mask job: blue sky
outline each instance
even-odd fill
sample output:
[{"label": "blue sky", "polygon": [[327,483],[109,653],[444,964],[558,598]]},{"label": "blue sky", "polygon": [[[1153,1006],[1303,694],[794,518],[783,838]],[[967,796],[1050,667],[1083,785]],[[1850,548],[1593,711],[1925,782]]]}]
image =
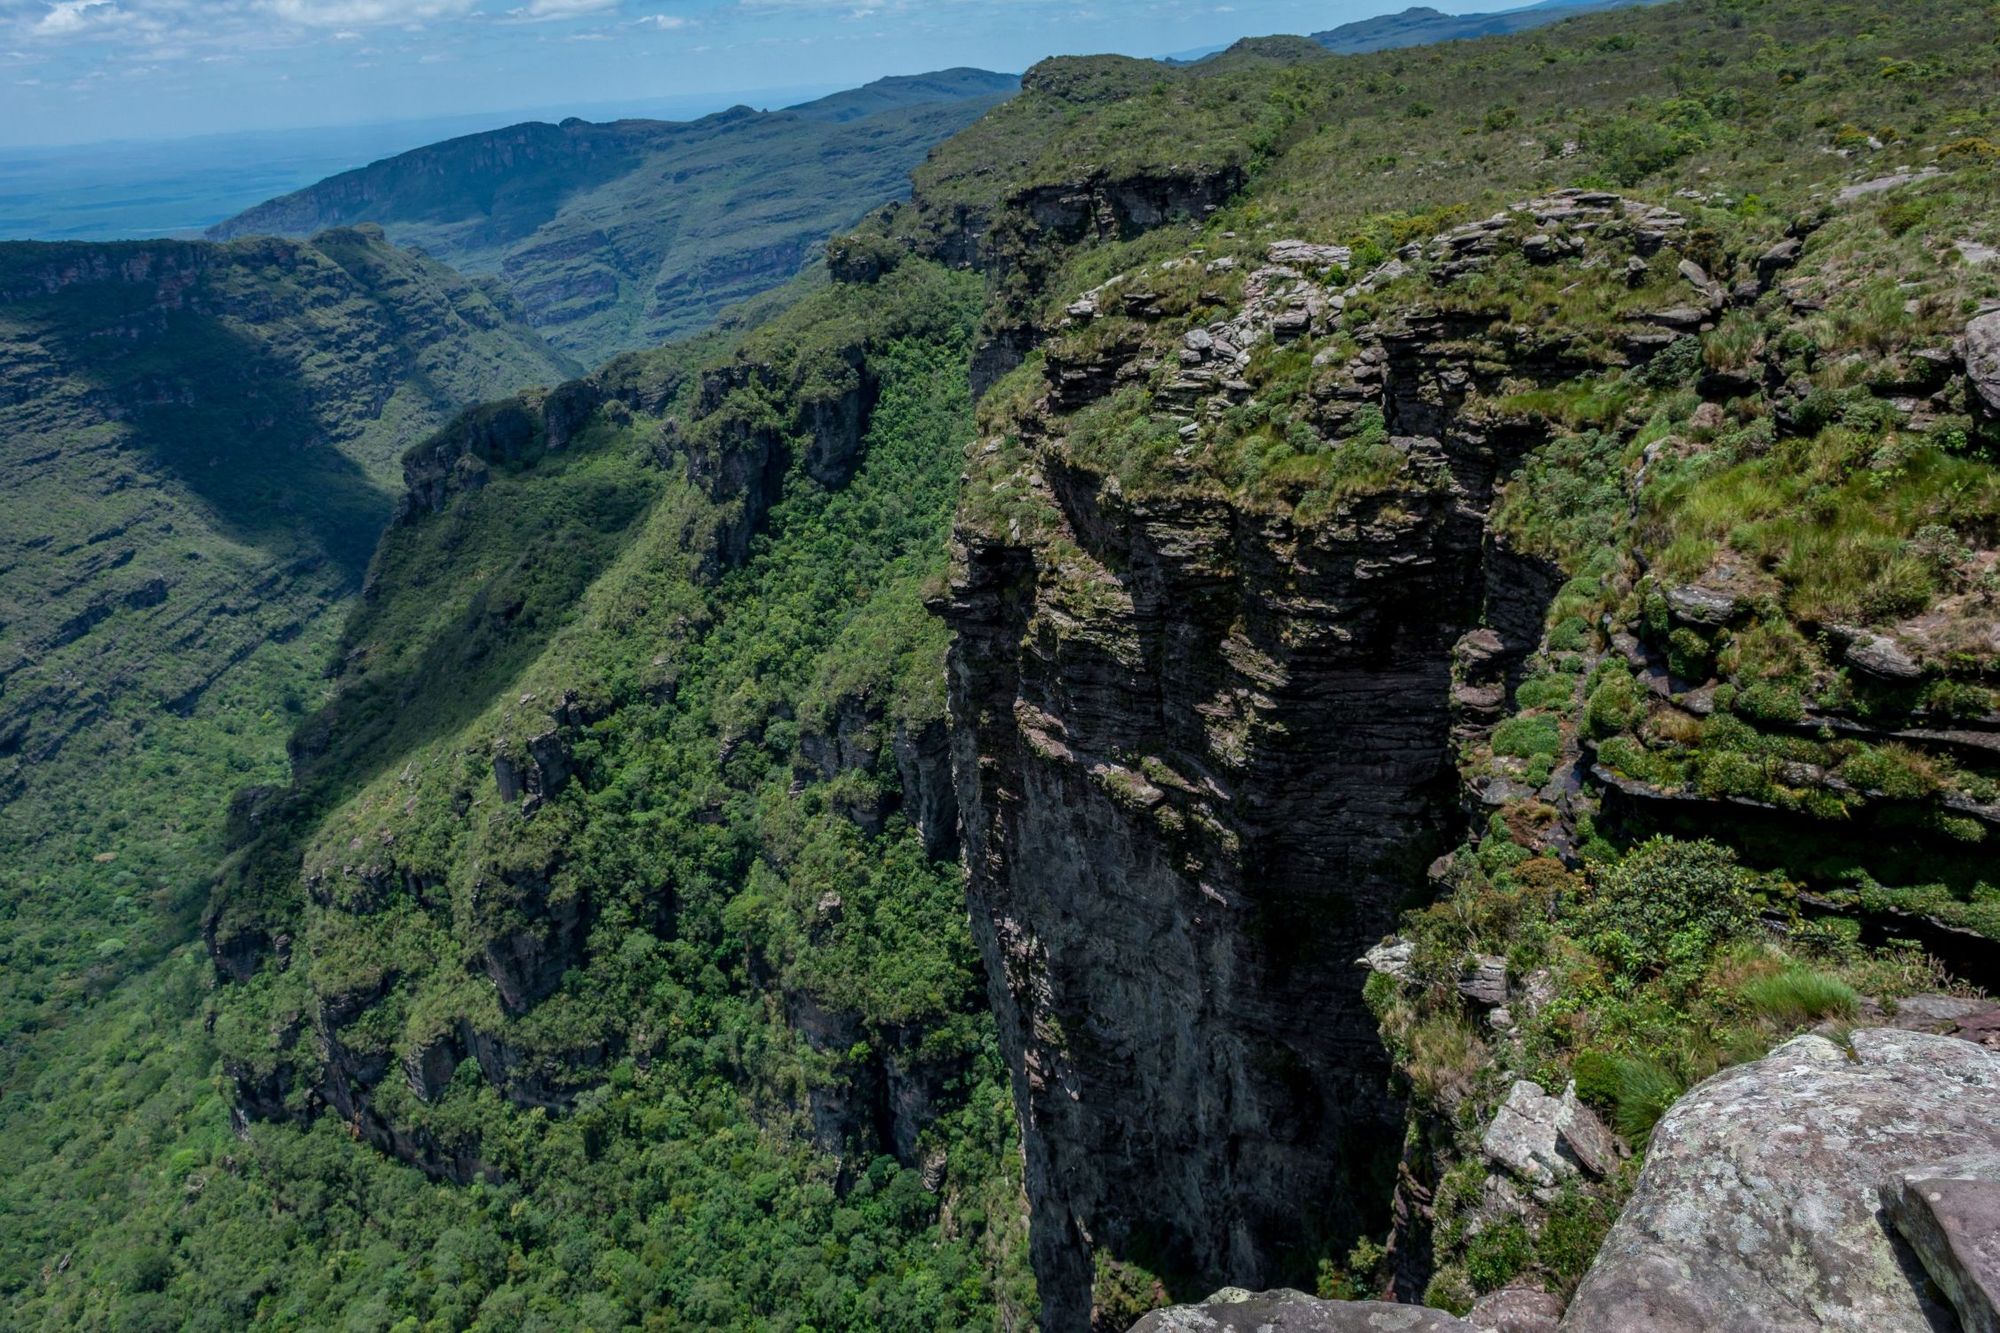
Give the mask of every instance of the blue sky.
[{"label": "blue sky", "polygon": [[[1018,71],[1047,54],[1104,51],[1153,56],[1226,41],[1245,34],[1310,31],[1405,6],[1414,0],[0,0],[0,145],[51,144],[338,124],[513,109],[583,106],[808,86],[850,86],[886,74],[962,65]],[[1456,13],[1509,8],[1522,0],[1430,0]]]}]

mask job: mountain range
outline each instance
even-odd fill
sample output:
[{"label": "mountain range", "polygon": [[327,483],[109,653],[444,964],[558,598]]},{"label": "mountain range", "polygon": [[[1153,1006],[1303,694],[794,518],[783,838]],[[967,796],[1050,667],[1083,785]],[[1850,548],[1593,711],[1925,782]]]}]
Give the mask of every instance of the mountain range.
[{"label": "mountain range", "polygon": [[646,121],[530,123],[447,141],[353,170],[244,212],[209,229],[214,240],[265,233],[301,237],[329,227],[374,222],[397,244],[411,245],[465,273],[499,279],[550,343],[590,364],[700,328],[728,305],[776,285],[798,270],[828,234],[903,190],[909,172],[935,144],[979,117],[1019,86],[1013,76],[961,69],[890,78],[775,113],[740,107],[690,122]]},{"label": "mountain range", "polygon": [[1312,34],[1312,40],[1338,54],[1360,53],[1526,31],[1586,13],[1651,3],[1661,0],[1542,0],[1533,5],[1484,13],[1452,15],[1430,7],[1412,7],[1398,13],[1367,18]]}]

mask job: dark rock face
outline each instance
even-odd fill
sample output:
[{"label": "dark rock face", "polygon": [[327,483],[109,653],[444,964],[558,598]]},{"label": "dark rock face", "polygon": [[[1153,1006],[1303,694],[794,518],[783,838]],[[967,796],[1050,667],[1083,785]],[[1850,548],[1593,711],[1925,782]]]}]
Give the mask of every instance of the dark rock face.
[{"label": "dark rock face", "polygon": [[[1387,1067],[1353,961],[1386,934],[1452,818],[1453,646],[1483,622],[1476,674],[1500,693],[1536,640],[1556,578],[1492,540],[1484,527],[1498,473],[1529,444],[1465,409],[1507,359],[1507,374],[1539,380],[1571,375],[1559,345],[1468,355],[1490,321],[1426,316],[1382,333],[1307,412],[1327,432],[1371,407],[1412,462],[1410,485],[1309,525],[1208,494],[1144,501],[1078,464],[1049,424],[1031,483],[1058,517],[1060,546],[966,525],[946,612],[956,634],[950,670],[955,756],[973,915],[1024,1125],[1033,1249],[1046,1327],[1063,1331],[1088,1325],[1095,1262],[1139,1252],[1188,1284],[1300,1281],[1295,1254],[1379,1222],[1363,1200],[1385,1199],[1398,1113],[1387,1094]],[[1243,348],[1291,311],[1312,320],[1312,298],[1284,295],[1297,273],[1270,269],[1251,277],[1252,305],[1218,335]],[[1121,382],[1115,357],[1105,365],[1053,364],[1048,412],[1068,410]],[[1199,366],[1183,374],[1192,391],[1239,392]]]},{"label": "dark rock face", "polygon": [[516,399],[469,410],[444,430],[407,455],[404,462],[405,492],[397,511],[398,522],[410,523],[425,515],[443,511],[454,495],[481,487],[486,483],[489,463],[524,459],[546,438],[539,414],[531,400]]},{"label": "dark rock face", "polygon": [[1851,1052],[1818,1035],[1796,1038],[1758,1062],[1726,1071],[1696,1088],[1673,1107],[1656,1128],[1638,1186],[1561,1324],[1576,1333],[1781,1333],[1788,1330],[1853,1329],[1927,1333],[1950,1320],[1925,1294],[1915,1256],[1896,1245],[1881,1213],[1884,1184],[1931,1175],[1926,1166],[1963,1155],[2000,1153],[2000,1055],[1956,1038],[1872,1028],[1853,1033]]},{"label": "dark rock face", "polygon": [[[815,1050],[842,1061],[836,1078],[807,1087],[805,1104],[815,1147],[848,1163],[862,1163],[878,1153],[888,1153],[908,1167],[919,1164],[919,1138],[946,1097],[946,1084],[963,1072],[959,1063],[925,1058],[918,1052],[919,1033],[896,1029],[877,1034],[877,1041],[866,1041],[870,1031],[857,1014],[828,1010],[805,994],[791,994],[785,999],[788,1024]],[[858,1045],[869,1049],[864,1063],[857,1065],[843,1057]]]},{"label": "dark rock face", "polygon": [[916,828],[927,854],[934,860],[956,859],[960,846],[959,819],[956,790],[952,781],[950,736],[942,719],[914,728],[899,722],[892,738],[892,750],[900,782],[904,812]]},{"label": "dark rock face", "polygon": [[861,461],[867,426],[879,394],[879,385],[869,370],[860,347],[849,348],[846,359],[852,381],[843,391],[827,397],[807,400],[800,406],[800,422],[809,438],[805,462],[806,472],[830,490],[846,486]]},{"label": "dark rock face", "polygon": [[[1508,376],[1551,383],[1579,372],[1561,339],[1493,346],[1486,317],[1419,313],[1369,334],[1349,366],[1329,366],[1301,420],[1334,437],[1372,409],[1410,462],[1407,483],[1308,524],[1195,488],[1152,501],[1079,464],[1060,437],[1060,417],[1127,382],[1136,350],[1117,340],[1049,354],[1050,393],[1021,436],[1037,456],[1026,482],[1054,515],[1056,541],[962,523],[947,615],[956,633],[950,668],[956,773],[974,922],[1024,1125],[1036,1273],[1047,1328],[1087,1327],[1095,1263],[1135,1255],[1180,1281],[1264,1287],[1298,1279],[1296,1252],[1379,1221],[1360,1201],[1386,1198],[1391,1121],[1384,1060],[1353,961],[1382,939],[1455,817],[1454,732],[1489,725],[1539,634],[1560,574],[1487,532],[1495,480],[1533,441],[1471,405]],[[1190,417],[1246,395],[1227,367],[1258,339],[1324,319],[1335,302],[1285,267],[1250,273],[1243,313],[1191,335],[1161,404]],[[1092,319],[1108,299],[1147,319],[1143,294],[1099,290],[1071,308],[1072,320]]]},{"label": "dark rock face", "polygon": [[1133,1326],[1130,1333],[1476,1333],[1479,1326],[1438,1310],[1415,1306],[1366,1301],[1349,1302],[1320,1300],[1286,1288],[1254,1294],[1237,1289],[1224,1289],[1198,1305],[1178,1306],[1153,1312]]},{"label": "dark rock face", "polygon": [[550,885],[553,866],[542,872],[518,871],[482,878],[472,889],[473,908],[482,920],[484,969],[496,988],[504,1011],[518,1017],[558,989],[565,971],[581,957],[590,926],[590,911],[579,890],[558,893]]},{"label": "dark rock face", "polygon": [[[1085,1325],[1095,1248],[1117,1252],[1150,1226],[1187,1270],[1263,1285],[1281,1272],[1285,1248],[1307,1228],[1357,1229],[1352,1145],[1392,1133],[1386,1067],[1350,963],[1391,921],[1411,851],[1432,841],[1446,725],[1446,639],[1392,611],[1359,567],[1387,560],[1393,537],[1322,549],[1216,511],[1134,516],[1121,554],[1129,602],[1115,621],[1073,619],[1073,608],[1052,605],[1033,625],[1010,619],[1035,602],[1026,552],[974,547],[954,596],[953,695],[974,922],[1023,1111],[1038,1280],[1048,1329]],[[1407,605],[1440,597],[1435,560],[1414,556],[1400,570]],[[1329,734],[1351,738],[1344,757],[1303,739]],[[1118,762],[1125,752],[1149,756],[1142,770]],[[1325,1213],[1302,1219],[1299,1204],[1314,1199]]]}]

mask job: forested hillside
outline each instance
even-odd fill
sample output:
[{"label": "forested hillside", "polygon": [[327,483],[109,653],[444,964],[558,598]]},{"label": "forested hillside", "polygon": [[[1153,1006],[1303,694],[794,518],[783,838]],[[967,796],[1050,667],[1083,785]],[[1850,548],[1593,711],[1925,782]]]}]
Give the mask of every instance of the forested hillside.
[{"label": "forested hillside", "polygon": [[[1151,1308],[1235,1285],[1426,1302],[1435,1329],[1523,1282],[1593,1333],[1642,1296],[1676,1312],[1730,1309],[1737,1267],[1781,1316],[1914,1330],[1941,1305],[1900,1266],[1865,1190],[1658,1196],[1641,1174],[1685,1149],[1682,1093],[1817,1028],[1814,1088],[1888,1057],[1854,1028],[1928,1025],[1971,1072],[1934,1096],[1978,1139],[1995,951],[1995,550],[2000,547],[2000,157],[1990,5],[1677,0],[1501,38],[1345,57],[1270,38],[1188,68],[1115,58],[1054,59],[915,169],[909,196],[827,243],[827,262],[709,335],[619,357],[586,377],[472,410],[404,455],[398,511],[291,734],[289,778],[237,794],[202,912],[203,943],[90,1004],[6,1084],[0,1288],[21,1325],[1124,1330]],[[1584,1280],[1633,1189],[1685,1222],[1678,1253],[1632,1235]],[[1861,1130],[1797,1170],[1882,1153],[1882,1101],[1826,1109]]]},{"label": "forested hillside", "polygon": [[931,148],[1013,93],[1018,81],[1009,75],[959,69],[887,79],[786,110],[760,113],[742,106],[692,122],[645,121],[530,123],[421,148],[341,175],[247,211],[209,230],[218,240],[265,233],[301,236],[329,227],[369,222],[465,273],[497,277],[550,341],[588,364],[706,327],[722,309],[783,282],[798,272],[829,233],[906,191],[908,173]]},{"label": "forested hillside", "polygon": [[[237,789],[286,781],[286,738],[324,694],[323,669],[396,497],[400,453],[464,406],[505,389],[563,378],[570,364],[526,327],[507,298],[386,243],[377,229],[328,232],[312,241],[0,246],[0,507],[0,941],[0,1067],[10,1151],[41,1157],[27,1127],[49,1111],[38,1077],[71,1083],[107,1036],[142,1013],[170,1030],[192,1017],[194,962],[181,953],[198,921]],[[74,1226],[55,1205],[42,1220]]]}]

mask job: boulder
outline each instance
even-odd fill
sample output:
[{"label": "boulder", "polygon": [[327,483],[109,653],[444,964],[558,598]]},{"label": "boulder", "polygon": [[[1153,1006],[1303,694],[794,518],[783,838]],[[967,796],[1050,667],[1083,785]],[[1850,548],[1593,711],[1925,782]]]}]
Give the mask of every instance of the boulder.
[{"label": "boulder", "polygon": [[1536,1189],[1550,1190],[1564,1178],[1586,1172],[1601,1177],[1614,1169],[1623,1152],[1617,1140],[1590,1109],[1577,1100],[1573,1083],[1558,1097],[1552,1097],[1533,1082],[1516,1081],[1482,1138],[1482,1150],[1487,1159]]},{"label": "boulder", "polygon": [[1986,312],[1967,324],[1964,340],[1964,355],[1968,380],[1977,398],[1989,414],[2000,415],[2000,310]]},{"label": "boulder", "polygon": [[1700,265],[1689,259],[1683,259],[1677,266],[1678,273],[1707,300],[1712,308],[1719,308],[1726,303],[1726,292]]},{"label": "boulder", "polygon": [[1288,1288],[1256,1293],[1225,1287],[1200,1304],[1177,1306],[1151,1312],[1134,1325],[1129,1333],[1478,1333],[1478,1326],[1444,1312],[1420,1306],[1366,1301],[1325,1301]]},{"label": "boulder", "polygon": [[1570,1305],[1561,1328],[1578,1333],[1784,1333],[1791,1330],[1921,1333],[1949,1325],[1949,1315],[1922,1291],[1914,1257],[1899,1250],[1883,1220],[1879,1190],[1899,1175],[1962,1154],[2000,1151],[2000,1054],[1945,1036],[1867,1028],[1853,1033],[1849,1050],[1822,1036],[1800,1036],[1756,1062],[1725,1071],[1695,1088],[1672,1107],[1656,1129],[1635,1191]]},{"label": "boulder", "polygon": [[1559,1298],[1547,1292],[1525,1287],[1510,1287],[1484,1296],[1477,1301],[1464,1318],[1481,1333],[1557,1333],[1564,1306]]},{"label": "boulder", "polygon": [[2000,1153],[1989,1152],[1957,1158],[1901,1173],[1881,1190],[1886,1212],[1956,1311],[1964,1333],[2000,1333]]},{"label": "boulder", "polygon": [[1357,962],[1372,972],[1379,972],[1398,979],[1406,977],[1411,967],[1415,945],[1411,942],[1395,938],[1370,948]]},{"label": "boulder", "polygon": [[1892,683],[1907,683],[1923,679],[1924,668],[1892,639],[1879,635],[1864,633],[1853,640],[1845,650],[1844,659],[1849,665],[1869,676]]},{"label": "boulder", "polygon": [[1456,987],[1460,994],[1473,1003],[1489,1009],[1506,1003],[1509,993],[1506,958],[1487,955],[1475,955],[1467,971],[1459,980]]},{"label": "boulder", "polygon": [[1666,592],[1666,599],[1673,616],[1684,623],[1707,627],[1718,627],[1726,625],[1736,618],[1740,608],[1737,598],[1725,592],[1691,584],[1673,587]]},{"label": "boulder", "polygon": [[1782,240],[1764,252],[1755,262],[1755,269],[1759,282],[1767,286],[1775,280],[1777,274],[1795,265],[1803,252],[1803,240],[1794,237]]},{"label": "boulder", "polygon": [[1300,240],[1285,240],[1272,243],[1267,250],[1267,258],[1272,264],[1320,270],[1346,266],[1352,259],[1352,251],[1345,246],[1313,244]]}]

